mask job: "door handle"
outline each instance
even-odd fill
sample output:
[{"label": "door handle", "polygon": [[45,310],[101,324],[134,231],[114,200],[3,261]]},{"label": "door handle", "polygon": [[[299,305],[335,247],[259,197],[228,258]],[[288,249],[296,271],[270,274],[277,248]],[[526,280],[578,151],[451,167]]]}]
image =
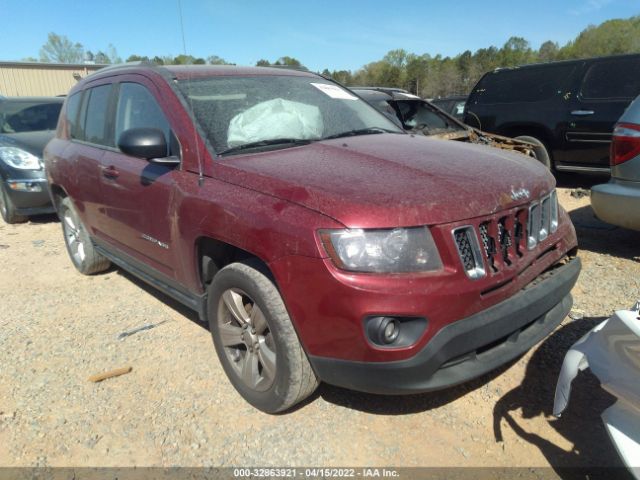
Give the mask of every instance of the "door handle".
[{"label": "door handle", "polygon": [[102,167],[102,175],[107,178],[114,179],[118,178],[120,174],[118,170],[113,166],[108,166],[110,167]]},{"label": "door handle", "polygon": [[592,115],[596,112],[592,110],[575,110],[570,112],[572,113],[570,114],[577,116],[587,116]]}]

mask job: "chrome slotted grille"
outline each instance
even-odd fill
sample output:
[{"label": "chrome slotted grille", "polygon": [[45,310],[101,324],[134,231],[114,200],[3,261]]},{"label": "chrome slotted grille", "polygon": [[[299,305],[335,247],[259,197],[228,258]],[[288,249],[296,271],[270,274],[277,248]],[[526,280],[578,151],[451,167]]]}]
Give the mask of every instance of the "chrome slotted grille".
[{"label": "chrome slotted grille", "polygon": [[460,259],[468,276],[475,279],[485,276],[487,272],[496,273],[517,263],[527,250],[533,250],[538,243],[546,239],[558,229],[558,208],[557,195],[555,190],[543,198],[534,201],[527,207],[512,210],[505,214],[482,220],[474,226],[468,225],[452,229]]},{"label": "chrome slotted grille", "polygon": [[453,230],[453,235],[457,248],[458,252],[466,273],[471,279],[482,278],[485,274],[484,264],[482,257],[476,234],[472,226],[465,226]]},{"label": "chrome slotted grille", "polygon": [[544,197],[539,201],[533,202],[529,208],[528,223],[527,229],[528,233],[527,240],[527,248],[530,250],[534,249],[538,243],[546,239],[548,236],[556,231],[558,227],[558,203],[556,190]]},{"label": "chrome slotted grille", "polygon": [[507,224],[508,218],[503,216],[498,222],[498,235],[501,253],[503,261],[508,265],[512,264],[510,258],[510,250],[513,245],[512,239],[512,235],[515,235],[515,231],[510,230]]},{"label": "chrome slotted grille", "polygon": [[464,266],[467,271],[474,269],[476,266],[473,254],[468,232],[465,230],[458,230],[455,234],[456,243],[458,248],[459,253]]},{"label": "chrome slotted grille", "polygon": [[506,266],[510,266],[516,259],[522,256],[522,247],[521,242],[523,238],[523,227],[522,218],[526,211],[523,208],[508,215],[486,221],[479,224],[478,229],[483,248],[484,257],[491,271],[497,272]]}]

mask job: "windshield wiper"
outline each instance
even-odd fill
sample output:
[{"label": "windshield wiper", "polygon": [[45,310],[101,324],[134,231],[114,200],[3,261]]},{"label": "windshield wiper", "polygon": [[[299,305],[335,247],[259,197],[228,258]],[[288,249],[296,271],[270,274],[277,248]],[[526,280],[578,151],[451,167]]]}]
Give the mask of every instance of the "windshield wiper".
[{"label": "windshield wiper", "polygon": [[264,146],[285,145],[289,146],[304,145],[311,143],[312,140],[308,139],[290,138],[278,138],[276,139],[270,139],[251,142],[229,148],[218,153],[218,155],[223,155],[248,149],[264,147]]},{"label": "windshield wiper", "polygon": [[332,139],[353,136],[374,134],[389,133],[401,133],[395,131],[377,127],[371,127],[367,128],[357,129],[347,131],[332,135],[327,136],[322,138],[322,140]]}]

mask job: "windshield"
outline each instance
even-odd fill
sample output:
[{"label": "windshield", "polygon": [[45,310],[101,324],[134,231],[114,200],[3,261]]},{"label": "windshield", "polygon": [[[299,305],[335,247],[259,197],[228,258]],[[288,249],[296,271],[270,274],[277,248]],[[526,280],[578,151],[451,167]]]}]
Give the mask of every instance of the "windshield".
[{"label": "windshield", "polygon": [[19,102],[6,101],[0,104],[0,133],[4,134],[55,129],[57,124],[59,113],[63,102],[49,103],[35,103],[19,101]]},{"label": "windshield", "polygon": [[338,85],[318,77],[280,76],[261,76],[239,77],[222,76],[179,81],[179,88],[192,107],[197,120],[214,149],[218,153],[241,152],[243,146],[252,146],[274,148],[283,148],[306,142],[341,136],[348,134],[357,135],[385,132],[402,133],[400,129],[369,105]]}]

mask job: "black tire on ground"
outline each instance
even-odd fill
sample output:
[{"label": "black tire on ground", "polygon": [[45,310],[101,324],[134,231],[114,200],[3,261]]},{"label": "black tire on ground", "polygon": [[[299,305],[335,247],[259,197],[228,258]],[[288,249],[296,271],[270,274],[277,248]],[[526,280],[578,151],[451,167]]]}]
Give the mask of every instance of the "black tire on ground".
[{"label": "black tire on ground", "polygon": [[531,143],[535,145],[534,152],[535,158],[539,161],[549,169],[552,168],[550,156],[544,143],[535,137],[523,135],[515,137],[515,139],[520,140]]},{"label": "black tire on ground", "polygon": [[[262,270],[260,264],[250,261],[230,264],[217,273],[208,288],[207,316],[217,354],[230,381],[243,398],[254,407],[267,413],[275,413],[285,410],[302,401],[314,392],[318,385],[318,380],[300,343],[282,299],[274,283]],[[250,319],[247,329],[263,339],[253,344],[264,347],[258,351],[247,338],[236,316],[228,306],[230,291],[242,310],[241,316],[246,315]],[[256,385],[252,385],[243,379],[245,365],[250,358],[255,358]],[[265,368],[262,357],[267,351],[272,355],[275,374],[270,374]],[[252,317],[256,306],[263,315],[259,322]],[[237,342],[233,339],[241,332]],[[262,327],[255,327],[260,322]]]},{"label": "black tire on ground", "polygon": [[5,222],[8,224],[12,224],[23,223],[28,220],[28,216],[21,215],[16,213],[16,209],[13,203],[10,198],[6,193],[4,184],[0,181],[0,214]]},{"label": "black tire on ground", "polygon": [[59,202],[58,213],[62,226],[65,244],[70,258],[76,269],[81,273],[85,275],[90,275],[104,271],[110,267],[110,261],[96,251],[94,246],[85,228],[76,212],[70,199],[66,197]]}]

